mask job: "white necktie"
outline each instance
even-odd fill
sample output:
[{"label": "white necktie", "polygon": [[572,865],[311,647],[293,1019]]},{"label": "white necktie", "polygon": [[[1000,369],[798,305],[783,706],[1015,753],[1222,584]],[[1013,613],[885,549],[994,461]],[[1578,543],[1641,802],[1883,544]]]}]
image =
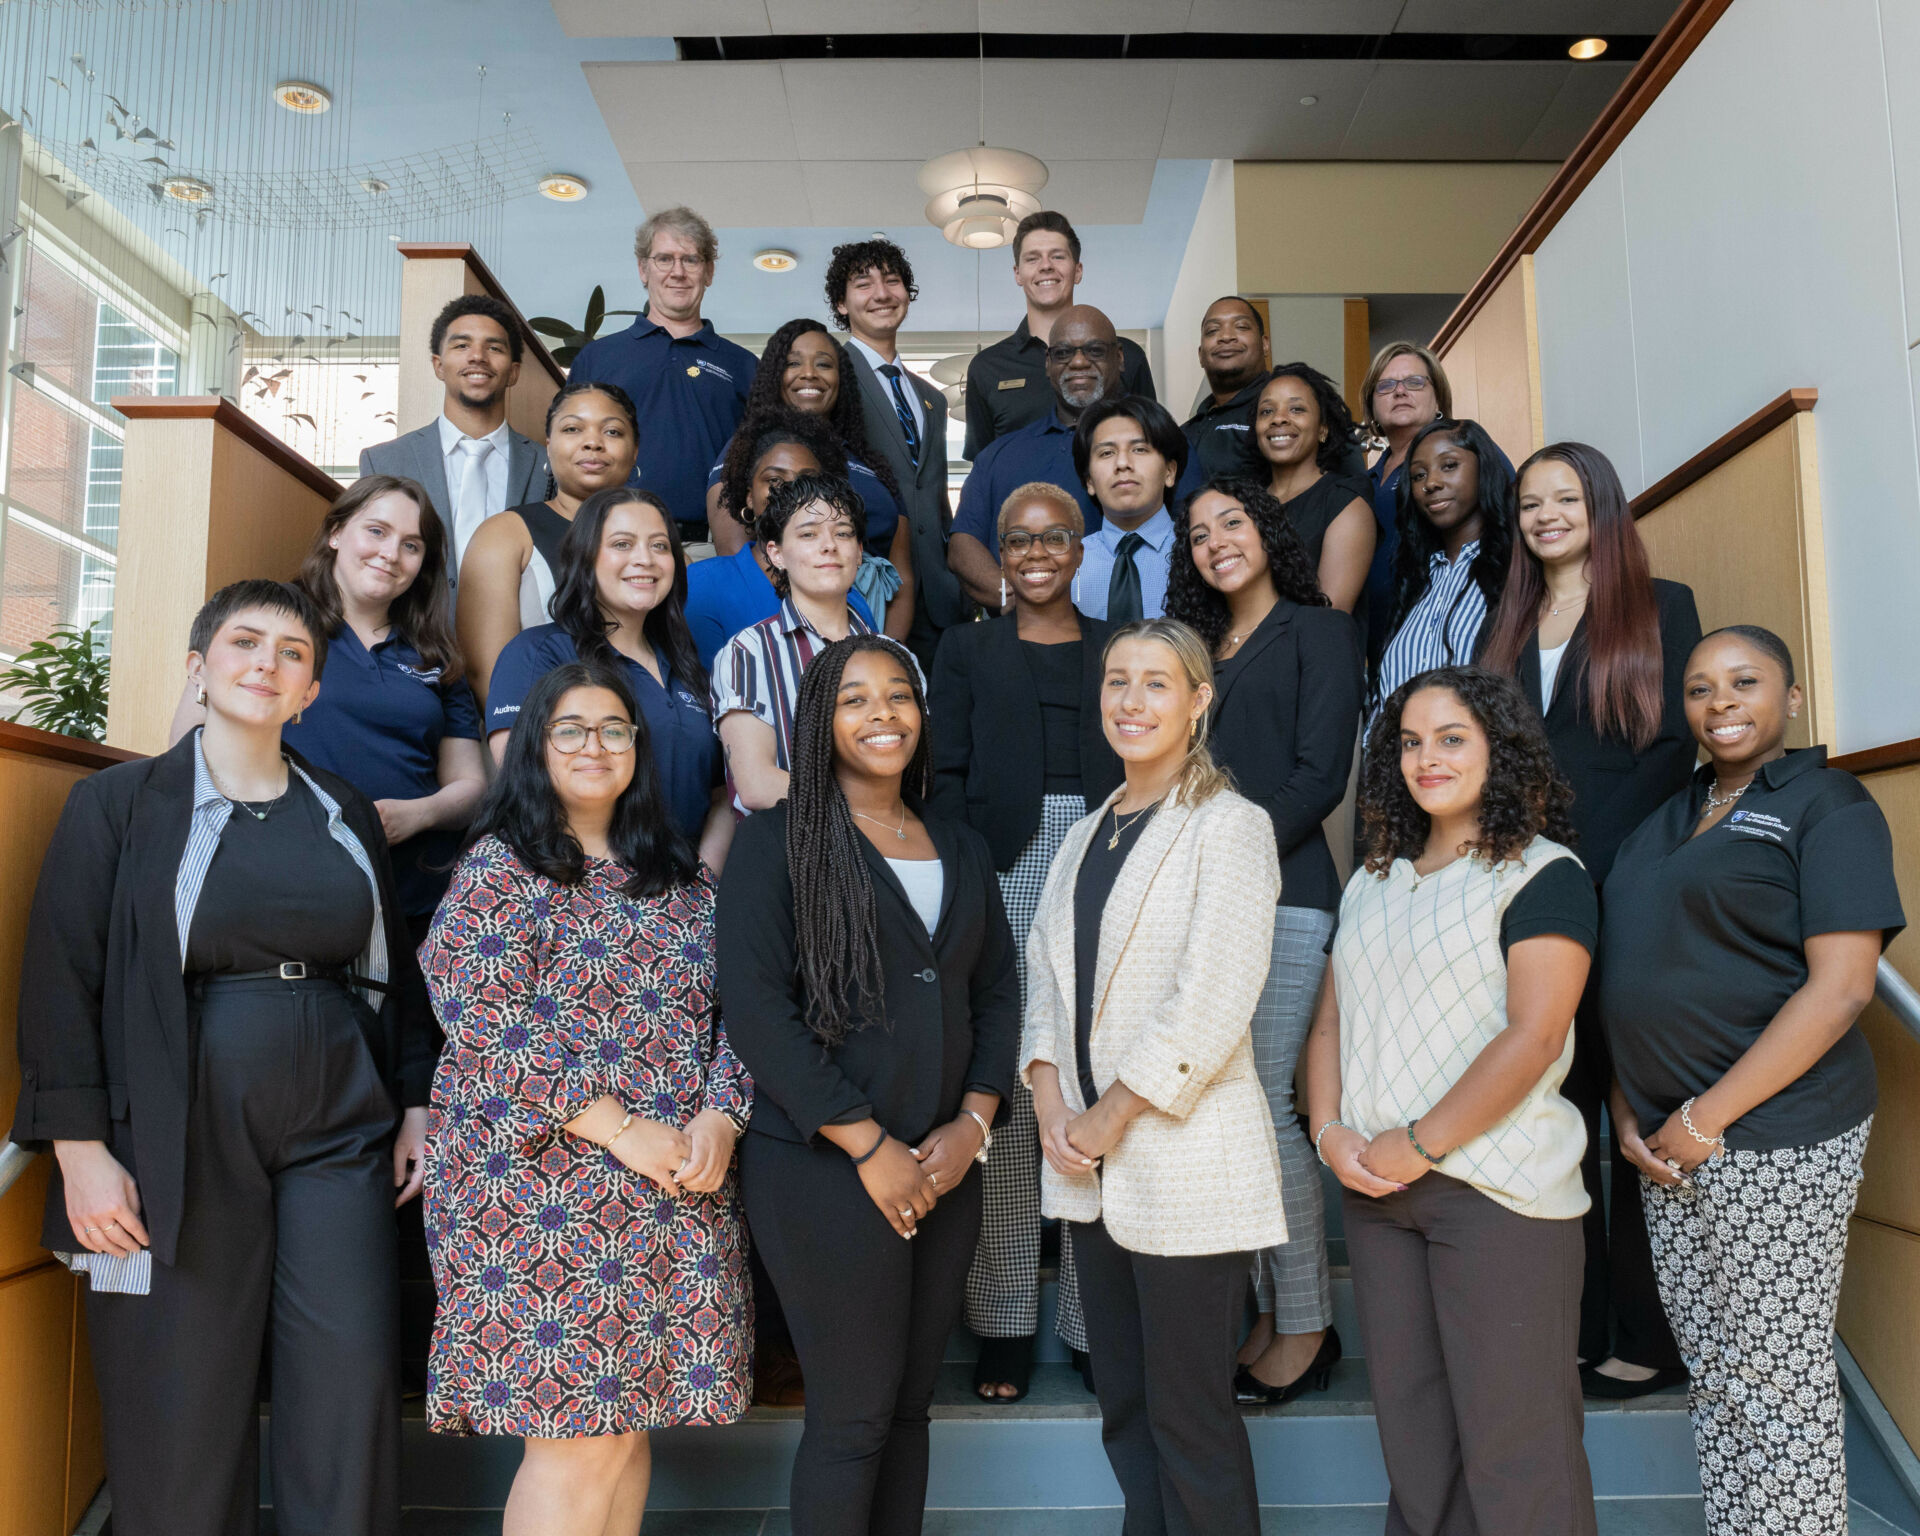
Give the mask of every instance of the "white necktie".
[{"label": "white necktie", "polygon": [[455,573],[463,559],[465,549],[479,526],[489,515],[486,462],[493,451],[493,445],[489,440],[463,437],[455,446],[464,458],[455,505],[453,536]]}]

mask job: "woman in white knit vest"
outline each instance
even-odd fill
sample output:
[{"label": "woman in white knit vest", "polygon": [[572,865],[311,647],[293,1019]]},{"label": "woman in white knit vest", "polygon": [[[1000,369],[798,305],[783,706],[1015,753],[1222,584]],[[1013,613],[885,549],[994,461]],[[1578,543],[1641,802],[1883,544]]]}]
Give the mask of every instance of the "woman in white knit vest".
[{"label": "woman in white knit vest", "polygon": [[1028,938],[1027,1007],[1020,1063],[1033,1097],[1042,1154],[1042,1212],[1070,1222],[1105,1448],[1126,1503],[1126,1531],[1144,1536],[1257,1536],[1260,1524],[1252,1456],[1231,1386],[1252,1252],[1286,1240],[1275,1130],[1253,1060],[1251,1021],[1265,981],[1281,879],[1269,816],[1232,790],[1206,748],[1213,668],[1204,641],[1184,624],[1159,619],[1121,626],[1106,643],[1100,706],[1107,740],[1124,764],[1125,783],[1067,833],[1050,869]]},{"label": "woman in white knit vest", "polygon": [[1596,1526],[1575,1350],[1584,1262],[1583,1120],[1559,1091],[1572,1057],[1571,1027],[1597,937],[1597,900],[1569,841],[1569,791],[1517,683],[1474,668],[1448,667],[1420,674],[1389,697],[1369,734],[1360,799],[1369,853],[1345,889],[1307,1054],[1309,1119],[1319,1153],[1343,1183],[1346,1235],[1391,1493],[1388,1536],[1523,1532],[1531,1536],[1593,1536]]}]

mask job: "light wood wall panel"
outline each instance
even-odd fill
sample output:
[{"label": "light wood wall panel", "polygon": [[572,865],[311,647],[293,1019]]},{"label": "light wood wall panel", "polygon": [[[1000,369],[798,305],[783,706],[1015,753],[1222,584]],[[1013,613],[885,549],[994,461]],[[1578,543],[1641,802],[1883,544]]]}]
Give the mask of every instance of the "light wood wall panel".
[{"label": "light wood wall panel", "polygon": [[1838,1331],[1909,1444],[1920,1443],[1920,1309],[1914,1305],[1920,1294],[1920,1236],[1858,1217],[1850,1226],[1846,1281],[1840,1301]]},{"label": "light wood wall panel", "polygon": [[65,1536],[68,1487],[68,1455],[75,1281],[60,1265],[48,1264],[0,1282],[0,1401],[6,1405],[0,1423],[0,1536]]},{"label": "light wood wall panel", "polygon": [[1540,383],[1540,361],[1534,299],[1532,257],[1523,257],[1441,354],[1451,389],[1455,417],[1477,420],[1516,465],[1544,443]]},{"label": "light wood wall panel", "polygon": [[[1920,1126],[1920,1043],[1889,1010],[1876,1001],[1863,1016],[1862,1025],[1872,1045],[1879,1078],[1880,1104],[1869,1147],[1857,1214],[1880,1223],[1920,1234]],[[1886,816],[1892,832],[1897,877],[1910,921],[1920,918],[1920,765],[1864,775],[1862,780]],[[1908,980],[1920,983],[1920,927],[1909,927],[1890,947],[1886,958]]]},{"label": "light wood wall panel", "polygon": [[[396,434],[404,434],[431,423],[441,412],[445,385],[433,373],[430,342],[433,322],[448,302],[470,294],[488,294],[512,306],[512,301],[471,246],[460,244],[402,244],[397,248],[403,259]],[[525,354],[518,379],[508,395],[507,419],[513,429],[543,443],[546,409],[566,376],[522,319],[521,325]],[[618,316],[603,327],[603,334],[632,321]]]}]

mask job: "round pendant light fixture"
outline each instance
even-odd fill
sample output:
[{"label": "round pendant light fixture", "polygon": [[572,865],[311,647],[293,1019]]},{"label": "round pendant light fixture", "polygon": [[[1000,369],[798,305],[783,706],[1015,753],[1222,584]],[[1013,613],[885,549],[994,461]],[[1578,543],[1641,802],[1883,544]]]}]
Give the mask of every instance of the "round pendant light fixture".
[{"label": "round pendant light fixture", "polygon": [[589,191],[589,184],[582,178],[574,174],[555,172],[540,179],[537,190],[546,198],[559,202],[576,202],[585,198]]},{"label": "round pendant light fixture", "polygon": [[936,157],[925,164],[918,173],[919,188],[930,196],[925,211],[928,221],[941,229],[946,240],[967,249],[990,250],[1010,243],[1020,221],[1042,207],[1036,195],[1046,184],[1050,172],[1041,160],[1022,151],[981,145]]},{"label": "round pendant light fixture", "polygon": [[789,250],[778,248],[768,248],[757,252],[752,258],[751,266],[760,271],[775,274],[790,273],[798,267],[799,261],[797,254]]},{"label": "round pendant light fixture", "polygon": [[328,111],[332,104],[331,94],[322,86],[303,80],[283,80],[274,87],[273,94],[277,103],[287,110],[304,115],[316,115]]},{"label": "round pendant light fixture", "polygon": [[205,204],[213,195],[214,189],[209,183],[194,177],[183,175],[176,175],[165,179],[160,185],[168,197],[180,202],[193,205]]}]

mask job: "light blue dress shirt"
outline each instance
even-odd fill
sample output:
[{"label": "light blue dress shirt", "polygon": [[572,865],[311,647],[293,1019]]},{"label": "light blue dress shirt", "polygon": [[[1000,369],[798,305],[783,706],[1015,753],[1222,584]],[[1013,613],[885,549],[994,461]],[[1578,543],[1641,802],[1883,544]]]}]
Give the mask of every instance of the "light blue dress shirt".
[{"label": "light blue dress shirt", "polygon": [[[1164,614],[1175,529],[1170,514],[1164,506],[1133,531],[1141,536],[1146,545],[1134,551],[1134,562],[1140,576],[1143,616],[1156,619]],[[1075,585],[1075,607],[1091,618],[1105,619],[1113,567],[1118,545],[1127,532],[1108,520],[1084,539],[1084,557]]]}]

